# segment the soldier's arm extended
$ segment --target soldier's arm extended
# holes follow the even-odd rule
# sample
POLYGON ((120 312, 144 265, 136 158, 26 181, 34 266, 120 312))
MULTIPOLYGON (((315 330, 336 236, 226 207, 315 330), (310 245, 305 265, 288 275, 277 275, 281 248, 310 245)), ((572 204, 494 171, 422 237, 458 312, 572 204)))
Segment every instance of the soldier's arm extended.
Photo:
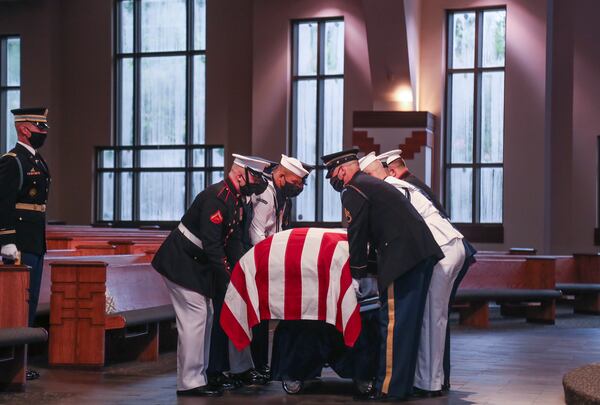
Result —
POLYGON ((0 196, 0 245, 16 244, 16 232, 15 227, 16 215, 15 208, 19 185, 20 174, 16 156, 8 154, 0 158, 0 187, 1 191, 0 196))
POLYGON ((348 223, 348 235, 350 259, 350 268, 353 278, 362 278, 367 277, 368 259, 368 203, 364 197, 351 189, 347 189, 342 194, 342 203, 344 210, 344 214, 348 223))
POLYGON ((252 200, 253 218, 249 230, 250 238, 252 245, 255 245, 266 238, 267 234, 266 230, 267 226, 272 224, 276 219, 275 207, 271 192, 268 188, 265 192, 258 196, 253 196, 252 200))

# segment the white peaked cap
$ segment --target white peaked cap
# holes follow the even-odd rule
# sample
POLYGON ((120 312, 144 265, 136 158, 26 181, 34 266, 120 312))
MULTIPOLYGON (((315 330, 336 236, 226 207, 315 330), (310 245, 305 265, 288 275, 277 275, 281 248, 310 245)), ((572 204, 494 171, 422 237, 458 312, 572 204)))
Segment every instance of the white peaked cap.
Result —
POLYGON ((303 166, 303 165, 298 159, 291 157, 282 154, 281 157, 280 164, 287 169, 301 178, 305 177, 310 173, 303 166))
POLYGON ((243 168, 248 168, 257 172, 262 172, 270 165, 269 161, 254 157, 249 157, 234 153, 231 155, 235 158, 233 163, 243 168))
POLYGON ((371 152, 360 159, 359 158, 359 162, 360 170, 363 171, 372 163, 377 160, 377 156, 376 156, 375 152, 371 152))
POLYGON ((392 162, 400 158, 401 158, 402 150, 400 149, 395 149, 397 150, 392 150, 381 154, 376 158, 384 162, 389 165, 392 162))

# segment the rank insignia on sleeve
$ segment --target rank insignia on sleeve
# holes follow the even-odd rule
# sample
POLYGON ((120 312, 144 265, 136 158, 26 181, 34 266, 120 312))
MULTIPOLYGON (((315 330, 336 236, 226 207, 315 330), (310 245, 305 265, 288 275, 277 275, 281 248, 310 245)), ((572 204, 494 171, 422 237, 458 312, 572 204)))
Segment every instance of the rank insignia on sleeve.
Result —
POLYGON ((214 223, 215 224, 221 224, 223 221, 223 217, 219 209, 215 213, 210 216, 210 221, 214 223))
POLYGON ((344 215, 347 222, 350 223, 352 221, 352 217, 348 209, 344 208, 344 215))
POLYGON ((37 194, 37 190, 35 188, 31 188, 28 193, 30 197, 35 197, 37 194))

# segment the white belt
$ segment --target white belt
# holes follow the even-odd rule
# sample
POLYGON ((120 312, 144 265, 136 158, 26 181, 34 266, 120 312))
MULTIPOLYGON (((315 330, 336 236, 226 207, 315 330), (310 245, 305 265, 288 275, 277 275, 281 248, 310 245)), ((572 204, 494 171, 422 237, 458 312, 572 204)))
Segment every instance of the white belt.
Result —
POLYGON ((197 237, 190 231, 185 226, 183 223, 179 223, 178 228, 179 231, 190 241, 195 245, 201 249, 203 249, 203 245, 201 240, 197 237))

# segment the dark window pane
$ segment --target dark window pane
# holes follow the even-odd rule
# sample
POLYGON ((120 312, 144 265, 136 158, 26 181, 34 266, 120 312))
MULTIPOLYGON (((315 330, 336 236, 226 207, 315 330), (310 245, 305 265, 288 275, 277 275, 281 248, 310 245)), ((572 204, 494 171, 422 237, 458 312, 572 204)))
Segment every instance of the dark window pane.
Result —
POLYGON ((451 96, 451 129, 450 127, 451 150, 450 161, 453 163, 470 163, 473 159, 473 115, 474 77, 472 73, 460 73, 452 75, 451 96))
POLYGON ((141 140, 143 145, 162 144, 185 144, 186 85, 186 62, 185 57, 161 57, 159 58, 142 58, 141 63, 141 98, 140 102, 141 114, 141 140))
POLYGON ((9 86, 20 86, 20 67, 21 63, 20 46, 20 38, 7 38, 6 41, 6 84, 9 86))
POLYGON ((503 168, 481 168, 481 175, 480 200, 480 223, 502 223, 503 207, 503 168))
POLYGON ((317 132, 316 123, 317 113, 316 109, 317 83, 315 80, 301 80, 296 83, 294 104, 296 113, 294 118, 295 126, 295 146, 297 157, 302 161, 311 164, 316 164, 316 152, 317 132))
POLYGON ((473 170, 470 168, 453 168, 449 170, 450 215, 451 222, 472 222, 472 189, 473 183, 472 178, 473 170))
POLYGON ((324 99, 323 128, 324 132, 323 147, 323 154, 333 153, 343 149, 343 139, 344 87, 344 79, 326 79, 324 82, 324 99))
POLYGON ((140 220, 153 220, 172 221, 179 220, 183 214, 185 209, 185 173, 174 173, 162 172, 160 173, 140 173, 140 187, 139 191, 140 199, 140 220))
POLYGON ((206 47, 206 0, 194 0, 194 49, 204 50, 206 47))
POLYGON ((504 72, 487 72, 482 74, 481 97, 481 161, 485 163, 501 163, 503 159, 504 112, 504 72))
POLYGON ((451 39, 452 43, 451 64, 450 64, 452 68, 474 68, 475 32, 475 12, 458 12, 452 14, 451 23, 451 39))
POLYGON ((297 25, 297 46, 298 46, 296 55, 297 67, 297 75, 317 75, 317 62, 318 48, 317 43, 318 23, 303 23, 297 25))
POLYGON ((344 21, 325 22, 325 53, 324 74, 343 74, 344 70, 344 21))
POLYGON ((206 58, 204 55, 194 56, 194 75, 193 79, 194 85, 194 91, 193 100, 194 106, 193 111, 194 115, 193 119, 194 124, 193 141, 194 144, 205 144, 205 80, 206 58))
POLYGON ((159 51, 178 51, 185 50, 186 46, 186 0, 141 0, 141 35, 142 51, 146 52, 159 51))
POLYGON ((125 53, 129 53, 133 52, 134 34, 133 35, 134 17, 134 4, 133 0, 124 0, 119 3, 120 19, 120 52, 125 53))
POLYGON ((120 82, 120 100, 119 104, 120 108, 120 125, 119 129, 120 133, 120 145, 132 145, 134 137, 133 127, 134 117, 133 94, 134 90, 133 67, 134 63, 132 58, 126 58, 119 61, 119 66, 120 70, 119 74, 120 82))
POLYGON ((483 32, 482 55, 482 65, 485 67, 495 67, 504 66, 505 62, 505 40, 506 10, 494 10, 492 11, 487 11, 483 13, 483 32))
POLYGON ((140 167, 180 167, 185 167, 185 150, 142 150, 140 153, 140 167))
POLYGON ((316 219, 315 203, 316 199, 316 171, 312 171, 307 180, 307 182, 302 193, 297 197, 296 197, 294 202, 295 206, 295 221, 315 221, 316 219))

